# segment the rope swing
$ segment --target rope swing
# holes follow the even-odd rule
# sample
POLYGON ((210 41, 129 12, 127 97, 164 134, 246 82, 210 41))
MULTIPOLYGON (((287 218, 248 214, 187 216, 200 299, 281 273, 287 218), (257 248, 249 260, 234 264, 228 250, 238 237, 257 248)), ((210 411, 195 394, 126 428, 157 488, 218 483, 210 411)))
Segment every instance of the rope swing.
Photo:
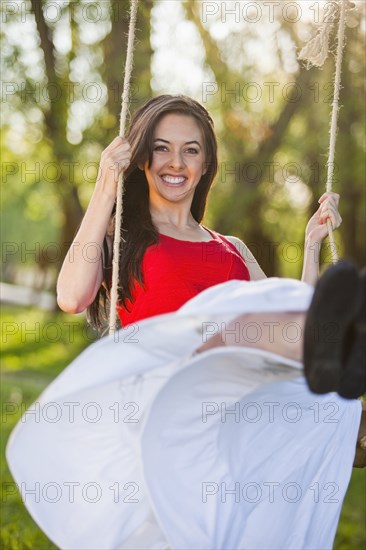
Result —
MULTIPOLYGON (((327 173, 326 192, 331 192, 334 175, 334 162, 339 108, 339 97, 341 85, 341 69, 345 39, 345 31, 346 13, 356 6, 348 0, 336 0, 329 4, 329 9, 317 34, 300 52, 299 59, 307 62, 306 68, 308 69, 312 66, 322 67, 329 53, 329 44, 331 33, 339 15, 339 22, 337 40, 336 62, 333 99, 330 128, 330 139, 327 166, 327 173)), ((114 241, 113 246, 113 258, 112 281, 110 301, 109 330, 109 336, 114 335, 116 331, 117 307, 120 257, 120 245, 122 238, 121 232, 123 208, 124 176, 122 171, 118 180, 116 204, 114 241)), ((138 0, 131 0, 130 9, 130 16, 124 82, 122 96, 122 106, 120 120, 120 136, 124 137, 126 130, 126 123, 129 106, 130 94, 130 83, 133 64, 133 56, 138 0)), ((339 260, 334 239, 332 222, 328 219, 327 224, 333 264, 339 260)))
MULTIPOLYGON (((116 329, 118 288, 119 277, 120 255, 119 250, 122 237, 121 232, 123 207, 124 175, 122 171, 119 176, 117 191, 115 221, 115 227, 113 249, 113 258, 112 281, 110 301, 109 330, 109 335, 114 336, 116 329)), ((133 65, 133 56, 138 0, 131 0, 130 11, 130 16, 127 47, 124 80, 122 95, 122 105, 120 119, 120 137, 125 137, 127 116, 129 108, 130 94, 130 84, 133 65)))
MULTIPOLYGON (((341 86, 341 68, 344 48, 345 46, 345 33, 346 13, 356 6, 348 0, 337 0, 337 2, 331 3, 322 25, 317 34, 301 51, 298 58, 307 61, 307 70, 312 66, 322 67, 329 53, 329 39, 337 16, 339 13, 339 22, 337 40, 336 65, 334 83, 334 89, 330 128, 330 137, 327 167, 327 171, 326 192, 331 192, 332 188, 334 173, 334 164, 339 105, 339 97, 341 86)), ((333 229, 331 221, 328 218, 327 223, 332 259, 333 264, 338 261, 338 256, 334 239, 333 229)))

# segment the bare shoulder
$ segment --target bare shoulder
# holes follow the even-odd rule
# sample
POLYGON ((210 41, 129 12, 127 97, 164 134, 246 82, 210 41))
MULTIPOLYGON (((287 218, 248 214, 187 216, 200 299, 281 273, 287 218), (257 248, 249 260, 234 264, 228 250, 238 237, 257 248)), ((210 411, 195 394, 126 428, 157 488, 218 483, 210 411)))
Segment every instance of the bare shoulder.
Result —
POLYGON ((225 236, 226 240, 227 239, 239 249, 240 248, 245 249, 243 248, 247 248, 246 246, 241 239, 238 238, 234 236, 225 236))
POLYGON ((226 240, 227 239, 234 245, 245 261, 250 261, 253 259, 253 255, 243 241, 237 237, 233 236, 226 236, 226 240))
POLYGON ((225 236, 236 248, 244 260, 248 268, 250 275, 251 280, 260 280, 266 278, 266 276, 251 251, 243 241, 237 237, 233 236, 225 236))

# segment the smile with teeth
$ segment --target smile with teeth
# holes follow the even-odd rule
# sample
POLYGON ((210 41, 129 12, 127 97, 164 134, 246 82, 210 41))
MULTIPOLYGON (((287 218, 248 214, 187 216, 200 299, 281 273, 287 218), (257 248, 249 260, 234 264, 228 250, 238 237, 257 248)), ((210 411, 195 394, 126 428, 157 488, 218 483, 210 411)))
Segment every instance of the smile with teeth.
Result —
POLYGON ((187 179, 186 177, 182 176, 176 176, 166 175, 162 175, 161 178, 165 183, 172 185, 178 185, 185 182, 187 179))

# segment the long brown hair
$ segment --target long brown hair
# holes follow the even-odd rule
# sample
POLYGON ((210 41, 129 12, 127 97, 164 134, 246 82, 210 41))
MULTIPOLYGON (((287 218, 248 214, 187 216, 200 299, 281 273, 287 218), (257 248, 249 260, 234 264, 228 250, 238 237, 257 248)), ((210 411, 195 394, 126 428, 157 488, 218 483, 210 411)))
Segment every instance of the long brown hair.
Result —
MULTIPOLYGON (((186 96, 161 95, 148 101, 133 116, 127 136, 132 152, 130 164, 124 175, 122 238, 120 246, 120 266, 118 292, 118 302, 126 308, 126 300, 132 300, 132 286, 135 279, 143 286, 142 262, 145 251, 151 245, 159 243, 159 233, 152 220, 149 208, 149 189, 145 174, 138 166, 144 165, 148 161, 150 167, 152 161, 154 132, 157 124, 166 114, 177 113, 193 117, 197 122, 203 134, 205 151, 206 171, 196 187, 191 207, 192 216, 199 224, 203 218, 206 208, 207 196, 217 171, 217 146, 213 121, 206 109, 196 101, 186 96)), ((105 326, 111 281, 112 265, 113 257, 105 239, 103 245, 103 282, 94 301, 87 310, 89 322, 100 332, 105 326)))

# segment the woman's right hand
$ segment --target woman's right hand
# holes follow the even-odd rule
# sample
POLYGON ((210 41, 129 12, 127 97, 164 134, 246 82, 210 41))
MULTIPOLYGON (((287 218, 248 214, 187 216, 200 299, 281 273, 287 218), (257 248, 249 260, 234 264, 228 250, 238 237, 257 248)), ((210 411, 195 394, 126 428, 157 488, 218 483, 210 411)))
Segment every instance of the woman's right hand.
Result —
POLYGON ((131 150, 129 142, 125 138, 118 136, 112 141, 102 153, 99 168, 97 180, 97 185, 101 188, 103 192, 109 195, 114 199, 116 198, 118 180, 120 173, 126 170, 130 163, 131 155, 131 150))

